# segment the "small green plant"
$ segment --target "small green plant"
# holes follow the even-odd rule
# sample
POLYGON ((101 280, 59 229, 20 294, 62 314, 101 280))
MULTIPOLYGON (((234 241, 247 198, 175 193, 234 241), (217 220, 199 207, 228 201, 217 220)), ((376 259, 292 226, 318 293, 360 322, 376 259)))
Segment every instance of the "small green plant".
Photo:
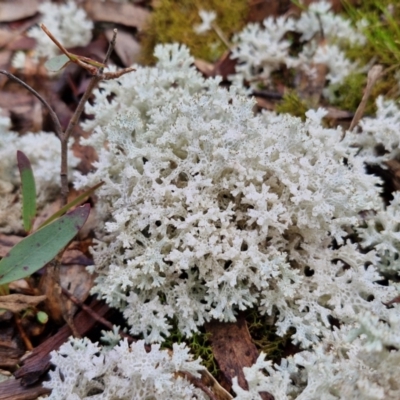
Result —
MULTIPOLYGON (((49 72, 58 72, 69 64, 72 63, 76 64, 85 69, 92 75, 96 75, 100 69, 103 70, 106 66, 105 64, 101 63, 89 58, 82 56, 77 55, 69 52, 65 48, 51 33, 43 23, 39 25, 49 38, 53 41, 63 54, 56 56, 51 58, 46 61, 45 66, 49 72)), ((102 74, 102 79, 113 79, 118 77, 128 72, 134 71, 134 68, 127 68, 117 72, 109 72, 102 74)))
POLYGON ((72 239, 82 227, 89 215, 90 209, 90 204, 85 204, 62 217, 32 234, 28 236, 12 248, 8 254, 0 261, 0 284, 8 283, 28 276, 43 267, 55 257, 72 239))
POLYGON ((23 204, 22 211, 23 223, 25 231, 29 233, 32 229, 34 218, 36 214, 36 187, 33 173, 30 161, 26 155, 23 152, 19 151, 17 153, 17 161, 21 179, 22 191, 22 196, 23 204))
POLYGON ((96 72, 97 68, 105 68, 104 64, 91 59, 86 57, 76 55, 67 51, 64 47, 51 33, 44 24, 40 24, 41 28, 47 35, 57 46, 63 54, 53 57, 46 61, 45 66, 48 70, 52 72, 56 72, 62 69, 70 63, 74 63, 86 69, 93 74, 96 72))
MULTIPOLYGON (((90 205, 88 204, 77 208, 67 213, 66 212, 78 204, 82 203, 100 184, 99 184, 85 192, 72 202, 69 203, 39 226, 37 230, 29 235, 11 249, 11 250, 0 262, 0 285, 4 285, 18 279, 25 278, 43 267, 55 257, 72 239, 84 224, 90 212, 90 205)), ((30 161, 23 152, 17 151, 17 160, 21 178, 22 190, 22 215, 24 227, 27 233, 31 232, 36 214, 36 190, 34 177, 30 161)))
POLYGON ((72 239, 78 232, 84 224, 90 212, 90 204, 85 205, 75 209, 48 225, 28 236, 12 248, 10 252, 0 261, 0 284, 6 284, 18 279, 24 278, 35 272, 44 266, 54 258, 72 239))

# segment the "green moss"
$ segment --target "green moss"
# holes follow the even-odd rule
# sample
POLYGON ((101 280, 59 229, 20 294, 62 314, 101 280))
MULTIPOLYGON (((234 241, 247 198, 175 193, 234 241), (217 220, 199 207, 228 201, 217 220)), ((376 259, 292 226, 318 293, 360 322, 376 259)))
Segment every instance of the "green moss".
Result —
MULTIPOLYGON (((336 99, 331 103, 341 109, 355 112, 362 99, 367 82, 367 74, 354 73, 345 78, 344 83, 335 89, 336 99)), ((375 101, 378 96, 383 95, 386 97, 391 97, 392 89, 397 87, 397 81, 394 75, 390 74, 386 79, 380 79, 375 83, 365 109, 364 114, 368 115, 376 113, 376 106, 375 101)))
POLYGON ((299 117, 304 121, 305 119, 305 114, 310 107, 304 100, 300 99, 299 95, 293 90, 288 90, 284 95, 282 100, 276 107, 276 112, 281 113, 288 113, 294 116, 299 117))
MULTIPOLYGON (((333 102, 333 104, 342 109, 355 112, 355 111, 360 103, 363 95, 363 92, 367 82, 367 78, 366 74, 354 73, 346 77, 342 85, 336 87, 334 90, 336 98, 333 102)), ((368 108, 372 105, 368 104, 368 108)), ((370 101, 369 103, 375 103, 370 101)))
POLYGON ((268 322, 268 318, 265 316, 261 316, 257 310, 255 309, 249 311, 249 313, 246 319, 251 337, 258 350, 266 354, 266 359, 271 360, 275 363, 279 363, 281 359, 296 352, 296 348, 291 343, 290 337, 295 333, 295 329, 290 329, 283 337, 276 335, 276 325, 268 322))
MULTIPOLYGON (((267 355, 267 359, 272 361, 278 363, 282 357, 286 357, 293 352, 294 347, 291 343, 290 337, 295 333, 294 329, 290 329, 286 335, 281 337, 276 334, 276 326, 269 324, 267 316, 261 316, 255 308, 247 311, 246 320, 251 337, 258 350, 263 352, 267 355)), ((213 376, 217 378, 219 373, 218 365, 214 357, 213 350, 209 338, 209 334, 202 328, 189 339, 180 333, 177 327, 176 321, 174 321, 170 336, 162 343, 162 348, 172 349, 173 343, 186 343, 195 359, 201 356, 202 363, 213 376)))
MULTIPOLYGON (((378 96, 383 95, 388 98, 398 97, 398 81, 395 74, 399 69, 400 65, 400 3, 389 0, 359 0, 357 4, 350 4, 347 0, 342 0, 345 7, 344 17, 351 19, 353 23, 365 36, 367 40, 366 44, 355 46, 344 42, 340 44, 347 57, 365 69, 365 73, 354 73, 349 75, 341 85, 334 88, 335 98, 331 103, 338 108, 355 112, 360 103, 364 93, 367 82, 367 75, 368 65, 379 64, 388 72, 376 82, 373 88, 364 113, 371 114, 376 111, 375 101, 378 96)), ((278 107, 278 112, 288 112, 293 115, 300 116, 303 111, 301 107, 302 103, 293 93, 288 93, 278 107)), ((307 100, 305 102, 311 109, 317 105, 309 104, 307 100)), ((296 4, 296 0, 291 0, 296 4)))
POLYGON ((160 43, 162 44, 176 42, 186 44, 190 49, 193 56, 199 58, 212 62, 217 60, 223 53, 227 49, 224 45, 213 30, 201 35, 196 34, 193 29, 194 26, 201 23, 201 19, 199 16, 199 9, 216 12, 217 16, 216 23, 228 38, 234 33, 239 31, 245 25, 248 9, 248 5, 246 0, 204 0, 200 1, 192 0, 159 0, 152 14, 152 18, 148 28, 144 33, 142 48, 142 61, 145 65, 154 63, 153 51, 156 44, 160 43))
POLYGON ((399 25, 400 17, 400 3, 389 0, 364 0, 357 5, 352 6, 345 2, 346 6, 346 12, 356 25, 362 20, 367 22, 362 31, 367 39, 367 45, 353 48, 348 50, 348 55, 357 60, 362 60, 366 63, 375 58, 377 63, 389 66, 400 63, 400 29, 399 25))
MULTIPOLYGON (((400 16, 400 3, 396 4, 391 0, 364 0, 353 6, 344 0, 346 17, 351 19, 356 26, 363 32, 367 40, 367 44, 356 46, 349 46, 344 49, 347 57, 353 61, 357 62, 360 67, 370 65, 372 60, 374 64, 380 64, 389 72, 375 83, 366 107, 364 114, 373 114, 376 110, 375 101, 378 96, 383 95, 389 98, 398 96, 398 82, 395 73, 400 65, 400 30, 399 26, 400 16)), ((362 99, 367 82, 367 72, 350 74, 341 85, 334 89, 336 98, 331 104, 341 109, 355 112, 362 99)))
POLYGON ((193 334, 193 337, 188 338, 181 334, 179 330, 175 321, 173 324, 173 328, 170 335, 162 344, 162 348, 172 349, 174 343, 186 343, 189 348, 195 360, 199 357, 202 359, 202 363, 213 376, 217 378, 219 370, 217 363, 215 359, 209 338, 209 334, 208 334, 201 329, 200 332, 193 334))

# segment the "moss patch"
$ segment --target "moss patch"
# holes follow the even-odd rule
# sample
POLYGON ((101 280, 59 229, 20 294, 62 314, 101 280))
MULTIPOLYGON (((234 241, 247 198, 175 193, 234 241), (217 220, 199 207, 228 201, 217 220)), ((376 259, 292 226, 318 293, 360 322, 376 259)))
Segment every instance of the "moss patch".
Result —
POLYGON ((305 100, 302 100, 299 96, 294 90, 290 90, 285 93, 282 100, 276 107, 276 111, 279 113, 288 113, 294 116, 299 117, 305 122, 305 114, 310 107, 305 100))
MULTIPOLYGON (((364 114, 371 114, 375 112, 375 100, 380 94, 388 98, 395 98, 399 96, 398 80, 395 75, 400 66, 400 27, 398 21, 400 21, 400 5, 390 0, 364 0, 354 6, 346 5, 346 13, 352 20, 355 25, 362 25, 361 30, 367 38, 367 43, 362 46, 349 47, 346 51, 346 55, 352 60, 357 62, 360 66, 367 65, 372 61, 376 64, 381 64, 387 72, 384 77, 378 80, 373 89, 366 109, 364 114)), ((360 103, 367 81, 367 71, 363 74, 353 74, 348 76, 344 84, 337 88, 337 99, 332 103, 343 109, 355 111, 360 103)))
POLYGON ((348 55, 359 61, 369 62, 372 58, 376 59, 376 62, 387 66, 400 63, 400 28, 399 24, 400 16, 400 4, 389 0, 364 0, 354 7, 347 5, 346 12, 354 22, 359 24, 362 20, 366 22, 361 29, 367 39, 367 45, 357 48, 349 49, 348 55))
POLYGON ((202 359, 202 363, 213 376, 217 378, 219 370, 217 363, 215 359, 209 338, 209 334, 207 334, 201 327, 199 332, 193 334, 192 337, 188 338, 181 334, 177 326, 176 321, 173 321, 173 328, 171 333, 162 344, 162 348, 172 349, 174 343, 185 343, 189 347, 194 359, 200 358, 202 359))
POLYGON ((185 44, 190 48, 192 56, 212 62, 216 61, 223 53, 227 49, 213 30, 201 35, 195 34, 193 27, 201 23, 201 19, 199 15, 199 10, 214 11, 217 15, 216 23, 229 39, 233 33, 240 31, 245 24, 248 11, 248 5, 246 0, 204 0, 200 1, 192 0, 159 0, 152 14, 152 19, 144 35, 142 51, 142 62, 145 64, 151 64, 155 62, 153 55, 153 51, 156 44, 162 44, 176 42, 185 44))
POLYGON ((266 354, 266 359, 274 362, 272 363, 279 363, 282 358, 285 358, 299 351, 291 342, 290 338, 295 332, 294 328, 289 329, 287 333, 282 337, 276 334, 276 325, 268 322, 268 316, 261 316, 257 310, 254 309, 249 311, 246 319, 251 337, 258 350, 266 354))

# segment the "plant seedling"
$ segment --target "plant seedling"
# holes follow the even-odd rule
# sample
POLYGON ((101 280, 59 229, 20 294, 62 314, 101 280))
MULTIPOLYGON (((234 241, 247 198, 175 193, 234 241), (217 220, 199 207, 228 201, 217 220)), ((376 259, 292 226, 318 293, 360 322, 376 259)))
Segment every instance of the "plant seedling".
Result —
POLYGON ((40 269, 53 259, 73 238, 78 232, 87 220, 90 210, 90 205, 86 204, 66 214, 62 217, 33 233, 25 238, 11 249, 9 253, 0 261, 0 285, 6 284, 18 279, 25 278, 40 269))
POLYGON ((104 64, 96 61, 86 57, 82 56, 76 55, 67 51, 64 47, 51 33, 45 26, 44 24, 40 24, 41 28, 48 36, 57 46, 61 50, 63 54, 56 56, 51 58, 45 62, 45 67, 51 72, 57 72, 63 68, 71 62, 76 64, 87 70, 91 75, 95 76, 99 75, 100 78, 107 80, 112 79, 116 79, 125 74, 136 70, 131 67, 123 69, 119 71, 102 73, 99 74, 99 70, 102 70, 107 66, 104 64))
MULTIPOLYGON (((72 207, 79 205, 99 187, 104 183, 100 183, 89 189, 48 218, 35 232, 25 238, 15 246, 11 250, 0 262, 0 286, 17 279, 25 278, 40 269, 53 259, 72 239, 84 224, 90 212, 90 208, 89 204, 79 207, 72 211, 68 212, 72 207)), ((36 193, 35 182, 30 160, 22 151, 17 151, 17 160, 21 178, 22 188, 23 217, 24 229, 29 233, 32 229, 33 224, 36 213, 36 193)))
POLYGON ((97 72, 97 68, 105 68, 105 64, 96 61, 86 57, 77 55, 72 53, 68 52, 62 44, 54 37, 44 24, 40 24, 40 27, 60 50, 63 54, 53 57, 46 61, 45 66, 48 70, 52 72, 56 72, 60 70, 64 67, 71 62, 79 65, 84 68, 94 76, 97 72))
POLYGON ((21 151, 17 151, 17 162, 21 178, 23 207, 22 206, 22 211, 23 223, 25 231, 29 233, 31 231, 36 213, 36 189, 34 177, 30 161, 26 155, 21 151))

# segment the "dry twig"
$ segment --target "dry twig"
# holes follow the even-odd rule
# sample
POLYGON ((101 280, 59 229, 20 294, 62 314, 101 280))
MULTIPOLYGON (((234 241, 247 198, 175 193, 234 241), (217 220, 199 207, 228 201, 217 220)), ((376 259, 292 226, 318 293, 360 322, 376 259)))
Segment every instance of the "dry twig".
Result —
MULTIPOLYGON (((372 89, 375 84, 382 74, 382 65, 375 65, 369 70, 368 74, 367 83, 364 94, 360 103, 355 113, 350 125, 349 130, 353 130, 363 116, 367 102, 371 94, 372 89)), ((344 131, 342 138, 343 141, 346 132, 344 131)))
MULTIPOLYGON (((68 183, 68 142, 71 135, 79 121, 85 105, 96 85, 102 80, 115 79, 127 73, 134 71, 134 68, 128 68, 115 72, 110 72, 104 73, 104 67, 95 68, 94 66, 90 71, 94 74, 88 85, 75 111, 70 120, 66 130, 63 132, 60 122, 56 114, 49 104, 40 94, 27 84, 12 74, 4 70, 0 70, 0 73, 20 84, 34 95, 48 110, 54 125, 54 130, 61 143, 61 172, 60 170, 62 204, 66 206, 69 192, 68 183)), ((117 37, 117 29, 114 29, 112 39, 110 42, 108 50, 102 64, 107 65, 112 52, 114 49, 117 37)), ((63 49, 62 45, 54 38, 59 46, 59 47, 63 49)))
MULTIPOLYGON (((62 288, 62 293, 70 300, 75 304, 81 308, 90 315, 93 319, 97 321, 109 329, 109 330, 113 330, 113 325, 108 321, 99 315, 93 310, 89 307, 84 304, 80 301, 67 290, 64 288, 62 288)), ((132 343, 134 340, 131 336, 120 330, 119 333, 120 336, 127 339, 129 343, 132 343)))

